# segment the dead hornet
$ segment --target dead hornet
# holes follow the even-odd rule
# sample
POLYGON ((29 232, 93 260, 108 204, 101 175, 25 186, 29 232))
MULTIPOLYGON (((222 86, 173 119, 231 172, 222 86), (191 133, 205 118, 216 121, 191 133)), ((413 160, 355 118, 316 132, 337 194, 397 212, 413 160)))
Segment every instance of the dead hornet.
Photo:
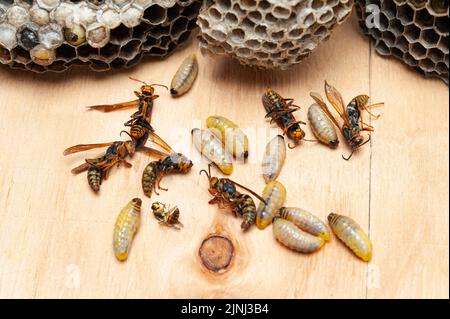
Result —
POLYGON ((162 158, 158 160, 150 162, 144 169, 142 177, 142 186, 145 196, 151 197, 153 189, 158 196, 159 195, 154 186, 165 191, 169 190, 160 186, 161 179, 166 175, 176 173, 187 174, 193 165, 192 161, 182 154, 180 153, 176 153, 165 141, 154 132, 149 132, 149 138, 156 144, 165 150, 165 152, 154 149, 144 146, 140 147, 139 152, 140 150, 148 155, 162 158))
POLYGON ((295 148, 299 141, 304 140, 305 133, 300 126, 300 124, 306 124, 305 122, 296 120, 293 113, 301 108, 293 103, 293 99, 289 98, 284 98, 272 89, 268 88, 262 98, 263 105, 267 113, 265 117, 267 118, 271 117, 271 123, 276 122, 287 136, 295 142, 295 146, 288 145, 289 148, 295 148))
POLYGON ((78 174, 87 170, 88 172, 87 176, 89 185, 94 192, 98 192, 102 181, 106 179, 111 168, 122 164, 126 167, 130 167, 133 165, 126 161, 126 157, 134 154, 136 150, 136 140, 130 140, 128 141, 118 141, 106 143, 88 144, 80 144, 67 148, 63 153, 64 156, 78 152, 84 151, 96 148, 104 147, 108 146, 104 155, 102 155, 96 158, 86 159, 84 163, 71 170, 72 174, 78 174))
POLYGON ((160 224, 175 228, 175 229, 179 230, 183 225, 179 220, 180 212, 177 206, 176 206, 172 208, 166 207, 166 205, 162 203, 158 202, 154 202, 151 207, 152 210, 155 217, 159 222, 160 224))
POLYGON ((231 179, 225 178, 212 177, 210 171, 211 163, 208 167, 208 171, 202 169, 199 174, 205 173, 209 181, 209 191, 213 198, 207 203, 212 204, 217 203, 220 209, 230 209, 236 216, 238 215, 243 217, 243 221, 241 224, 241 228, 245 231, 255 222, 256 214, 256 206, 253 200, 249 195, 240 193, 235 187, 239 187, 249 192, 261 201, 265 202, 260 196, 251 190, 244 186, 235 182, 231 179))
POLYGON ((143 84, 140 89, 140 91, 133 91, 138 98, 139 99, 115 104, 110 104, 89 106, 88 109, 93 110, 97 110, 105 112, 109 112, 132 107, 138 107, 137 111, 131 115, 131 119, 123 124, 130 127, 130 133, 131 137, 139 141, 138 145, 144 145, 146 140, 145 136, 148 131, 154 131, 150 124, 154 100, 160 96, 154 93, 154 86, 160 86, 168 89, 167 86, 159 84, 148 84, 140 80, 130 77, 131 80, 139 82, 143 84))
POLYGON ((343 156, 344 160, 349 160, 355 151, 370 141, 370 133, 364 142, 364 138, 361 134, 362 131, 372 132, 374 130, 372 126, 365 123, 362 118, 361 113, 364 110, 377 119, 380 115, 374 116, 368 109, 372 107, 382 105, 383 103, 368 105, 369 96, 365 95, 359 95, 352 99, 345 108, 341 94, 332 86, 325 81, 325 92, 328 100, 343 120, 343 124, 339 125, 338 121, 334 117, 323 100, 319 93, 311 92, 311 96, 338 128, 340 128, 343 135, 352 150, 350 155, 346 158, 343 156))

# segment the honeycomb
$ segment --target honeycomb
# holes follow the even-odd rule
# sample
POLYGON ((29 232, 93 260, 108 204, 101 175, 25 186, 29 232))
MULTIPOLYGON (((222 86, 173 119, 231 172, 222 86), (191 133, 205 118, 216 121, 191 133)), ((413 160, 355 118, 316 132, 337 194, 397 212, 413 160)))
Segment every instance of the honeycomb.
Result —
POLYGON ((363 31, 372 38, 375 44, 376 51, 382 55, 391 55, 402 60, 411 67, 428 76, 435 76, 440 78, 448 84, 449 68, 449 45, 448 41, 449 31, 449 13, 448 0, 397 0, 393 1, 375 0, 356 0, 356 8, 360 21, 359 23, 363 31), (374 19, 378 11, 378 21, 374 19))
POLYGON ((254 66, 261 68, 274 68, 285 69, 306 57, 323 41, 329 38, 332 30, 336 25, 341 23, 350 15, 354 0, 217 0, 215 1, 206 1, 198 16, 197 23, 200 27, 200 47, 203 53, 210 54, 223 54, 238 59, 242 64, 254 66))
POLYGON ((196 19, 202 4, 201 0, 81 0, 70 1, 50 0, 0 0, 0 62, 13 68, 24 69, 37 72, 53 71, 61 72, 75 65, 87 65, 95 71, 100 71, 135 66, 144 55, 153 56, 165 56, 188 38, 196 25, 196 19))

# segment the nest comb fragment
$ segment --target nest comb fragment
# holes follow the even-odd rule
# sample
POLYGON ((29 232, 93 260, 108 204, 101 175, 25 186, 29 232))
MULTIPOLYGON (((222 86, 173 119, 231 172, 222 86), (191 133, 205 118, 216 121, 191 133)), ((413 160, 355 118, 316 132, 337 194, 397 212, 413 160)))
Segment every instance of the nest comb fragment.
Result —
POLYGON ((356 7, 360 26, 365 34, 372 38, 377 52, 382 55, 391 55, 403 61, 408 65, 427 76, 439 77, 448 84, 449 68, 449 45, 448 41, 449 31, 449 0, 356 0, 356 7))
POLYGON ((144 55, 164 57, 186 40, 196 25, 196 19, 202 3, 201 0, 44 0, 0 0, 0 62, 15 68, 39 72, 52 71, 61 72, 74 65, 87 65, 95 71, 100 71, 135 66, 144 55))
POLYGON ((333 28, 344 21, 351 12, 354 0, 217 0, 215 1, 207 1, 201 10, 197 22, 201 30, 199 36, 202 52, 207 53, 228 55, 239 60, 242 64, 265 68, 274 68, 285 69, 307 57, 323 41, 329 38, 333 28))

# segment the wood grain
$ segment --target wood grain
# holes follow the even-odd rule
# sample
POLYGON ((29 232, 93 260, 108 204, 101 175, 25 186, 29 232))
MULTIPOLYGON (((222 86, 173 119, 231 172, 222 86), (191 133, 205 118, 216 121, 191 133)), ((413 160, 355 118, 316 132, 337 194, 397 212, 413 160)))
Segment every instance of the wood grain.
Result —
POLYGON ((175 149, 191 157, 195 164, 188 176, 167 176, 161 183, 170 190, 148 200, 142 193, 140 183, 141 172, 150 159, 138 153, 132 160, 133 168, 115 168, 97 196, 90 191, 84 174, 72 177, 70 169, 98 150, 63 158, 63 149, 74 144, 117 140, 129 110, 105 114, 85 111, 86 105, 123 101, 132 98, 137 85, 126 77, 130 75, 149 81, 168 84, 183 58, 189 53, 197 51, 195 42, 162 61, 146 61, 132 70, 101 74, 95 74, 83 69, 60 74, 37 75, 0 68, 0 134, 0 297, 65 298, 201 297, 352 298, 448 298, 449 263, 448 148, 448 87, 439 80, 425 79, 393 59, 384 59, 375 54, 367 39, 359 34, 354 18, 336 30, 335 35, 300 65, 286 72, 253 70, 224 58, 213 59, 199 56, 200 73, 192 91, 175 100, 159 87, 154 112, 153 126, 175 149), (281 246, 273 239, 271 227, 262 232, 255 228, 243 235, 239 229, 240 220, 208 204, 207 179, 197 173, 207 165, 191 147, 190 130, 194 127, 204 127, 206 116, 213 114, 222 115, 234 120, 247 132, 250 142, 250 155, 247 164, 237 163, 232 178, 260 192, 264 186, 260 165, 266 142, 280 131, 274 126, 270 130, 260 101, 262 92, 268 85, 305 107, 296 115, 304 121, 311 99, 308 94, 311 90, 322 92, 325 78, 336 86, 347 101, 357 94, 368 93, 377 101, 385 101, 385 107, 376 110, 383 116, 373 123, 376 129, 370 145, 362 149, 347 163, 340 158, 349 151, 343 142, 336 151, 314 143, 305 143, 296 149, 288 151, 286 163, 278 179, 288 190, 286 205, 303 207, 323 218, 331 211, 350 215, 369 231, 374 247, 373 262, 366 264, 357 259, 335 238, 318 253, 311 255, 296 254, 281 246), (121 208, 134 196, 143 197, 143 219, 127 263, 116 262, 112 250, 112 232, 115 219, 121 208), (219 226, 234 241, 237 251, 231 269, 223 275, 213 276, 200 267, 197 252, 202 240, 219 226), (184 229, 180 232, 160 227, 150 214, 150 204, 156 200, 179 206, 184 229))

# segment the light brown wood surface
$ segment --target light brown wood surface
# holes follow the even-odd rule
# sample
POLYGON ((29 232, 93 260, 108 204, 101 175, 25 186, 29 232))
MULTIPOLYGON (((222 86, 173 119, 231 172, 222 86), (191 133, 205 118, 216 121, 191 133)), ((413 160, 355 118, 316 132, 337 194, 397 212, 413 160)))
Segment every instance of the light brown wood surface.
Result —
POLYGON ((441 80, 425 79, 396 60, 379 57, 359 30, 353 17, 303 63, 286 72, 253 70, 225 58, 213 59, 199 55, 200 72, 193 89, 181 98, 173 99, 161 88, 156 89, 161 96, 155 103, 152 125, 177 150, 191 157, 196 162, 188 176, 167 176, 161 183, 170 190, 148 199, 143 195, 140 184, 142 170, 150 159, 139 153, 132 158, 133 168, 115 168, 97 196, 87 186, 86 175, 72 176, 69 170, 89 155, 98 155, 98 150, 65 157, 61 156, 63 149, 74 144, 117 140, 123 123, 129 118, 130 110, 111 113, 86 112, 85 105, 118 102, 133 98, 132 91, 140 86, 126 78, 130 75, 148 81, 168 84, 182 59, 189 53, 197 50, 195 41, 163 61, 145 61, 134 69, 112 73, 96 74, 84 69, 58 74, 37 75, 0 68, 0 297, 77 298, 187 297, 364 298, 449 298, 449 192, 448 87, 441 80), (296 254, 281 246, 273 238, 271 226, 262 232, 255 228, 244 234, 239 230, 240 220, 208 203, 207 180, 197 172, 207 165, 191 147, 190 129, 204 125, 207 115, 218 114, 234 120, 248 133, 250 141, 249 163, 236 165, 232 178, 260 192, 264 186, 259 163, 268 138, 280 132, 274 125, 270 131, 260 100, 265 87, 270 86, 286 96, 292 97, 304 108, 296 115, 305 121, 307 108, 312 102, 309 91, 323 92, 324 79, 337 86, 347 102, 357 94, 368 93, 374 101, 384 101, 386 106, 375 110, 383 115, 371 123, 376 127, 371 142, 347 162, 340 158, 349 151, 342 139, 340 147, 335 150, 313 143, 304 143, 296 149, 288 150, 286 163, 278 180, 287 187, 286 205, 303 207, 325 219, 330 211, 351 215, 369 233, 374 245, 374 258, 368 265, 356 258, 335 237, 320 252, 310 255, 296 254), (232 268, 224 275, 212 276, 201 269, 197 255, 200 243, 218 224, 225 229, 237 244, 237 253, 232 268), (127 263, 118 263, 112 253, 112 232, 116 216, 122 207, 135 195, 143 199, 143 219, 127 263), (150 213, 150 204, 156 200, 179 206, 184 229, 179 232, 159 226, 150 213))

